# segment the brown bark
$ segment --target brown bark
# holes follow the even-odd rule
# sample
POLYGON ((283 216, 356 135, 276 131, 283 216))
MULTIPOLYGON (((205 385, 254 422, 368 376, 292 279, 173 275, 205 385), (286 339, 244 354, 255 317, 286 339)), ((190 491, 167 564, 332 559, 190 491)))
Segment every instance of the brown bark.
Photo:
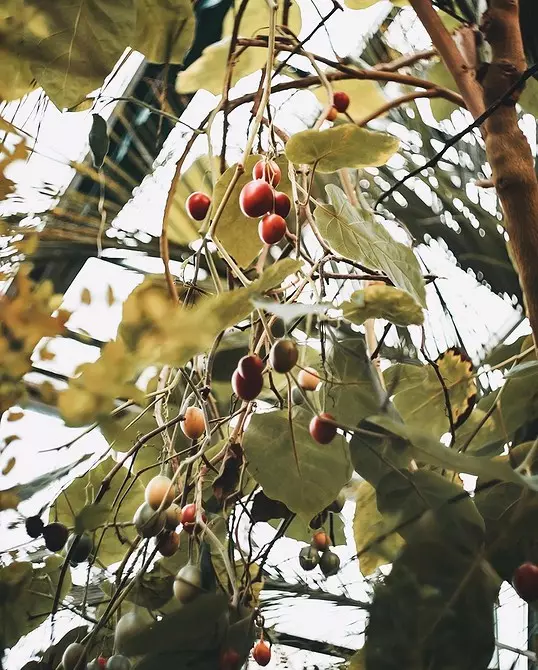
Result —
MULTIPOLYGON (((510 240, 510 248, 519 276, 524 295, 527 313, 533 333, 535 344, 538 340, 538 183, 530 147, 519 126, 515 103, 513 99, 493 113, 486 123, 486 147, 487 157, 492 169, 493 179, 505 216, 505 224, 510 240)), ((519 24, 519 0, 490 0, 490 7, 485 17, 483 28, 486 38, 491 45, 493 58, 483 82, 486 107, 500 98, 510 86, 514 84, 526 68, 526 63, 519 24)))
MULTIPOLYGON (((518 272, 535 344, 538 342, 538 183, 530 147, 519 126, 515 104, 519 95, 515 95, 493 113, 483 126, 487 158, 492 169, 494 183, 504 214, 504 223, 510 239, 509 248, 518 272)), ((519 0, 489 0, 489 7, 482 28, 492 49, 492 62, 487 68, 482 90, 476 81, 471 80, 465 70, 465 63, 452 39, 437 16, 430 0, 410 0, 439 53, 456 81, 468 108, 475 118, 485 109, 501 98, 525 71, 526 65, 519 22, 519 0)))

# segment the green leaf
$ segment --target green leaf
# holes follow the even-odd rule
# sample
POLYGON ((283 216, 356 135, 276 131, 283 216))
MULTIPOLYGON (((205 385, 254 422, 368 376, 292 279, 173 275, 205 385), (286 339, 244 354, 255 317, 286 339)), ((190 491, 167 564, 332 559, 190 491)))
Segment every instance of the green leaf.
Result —
MULTIPOLYGON (((438 61, 429 67, 427 73, 427 78, 437 85, 448 89, 457 92, 458 88, 452 76, 442 61, 438 61)), ((460 107, 452 102, 443 98, 432 98, 430 102, 432 113, 437 121, 441 121, 450 117, 453 112, 460 107)))
POLYGON ((419 264, 411 248, 394 240, 384 226, 376 221, 371 213, 353 207, 348 201, 343 191, 337 186, 330 184, 325 187, 330 204, 319 205, 314 212, 316 223, 322 236, 337 253, 349 259, 357 261, 374 270, 384 272, 396 286, 410 293, 422 307, 426 307, 424 282, 419 264))
MULTIPOLYGON (((267 34, 269 23, 269 11, 267 3, 263 0, 249 0, 241 19, 239 26, 239 36, 249 38, 259 34, 267 34)), ((301 12, 296 2, 290 2, 288 18, 288 25, 295 35, 299 35, 301 28, 301 12)), ((234 9, 233 5, 226 15, 223 24, 223 36, 228 36, 232 34, 236 11, 235 10, 239 5, 238 3, 234 9)), ((285 4, 281 3, 277 11, 277 24, 283 24, 283 17, 285 4)))
MULTIPOLYGON (((66 490, 61 493, 55 502, 57 520, 69 527, 75 526, 78 514, 88 505, 92 503, 104 479, 115 465, 115 461, 110 456, 83 476, 75 478, 66 490)), ((123 493, 118 496, 118 502, 109 515, 109 522, 125 523, 132 522, 135 511, 144 499, 144 486, 140 481, 130 482, 124 488, 123 483, 128 472, 124 468, 112 480, 103 499, 103 504, 111 506, 121 488, 123 493), (127 493, 127 488, 132 482, 130 488, 127 493)), ((116 529, 110 526, 104 529, 96 530, 93 539, 94 545, 98 550, 97 559, 106 566, 121 560, 126 550, 136 535, 135 529, 131 527, 116 529), (119 541, 117 533, 123 538, 124 542, 119 541)), ((54 518, 54 511, 51 511, 51 519, 54 518)))
MULTIPOLYGON (((356 122, 361 120, 368 115, 382 107, 386 101, 381 88, 377 82, 366 80, 351 79, 349 80, 341 80, 334 83, 334 87, 335 91, 341 91, 347 93, 350 99, 350 104, 346 111, 352 118, 356 122)), ((327 92, 326 88, 322 86, 314 90, 314 94, 321 104, 325 106, 328 100, 327 92)), ((325 72, 329 73, 333 71, 330 69, 325 72)))
POLYGON ((326 365, 321 375, 326 380, 321 387, 321 405, 323 410, 333 415, 338 422, 344 425, 355 426, 363 419, 380 411, 382 399, 382 390, 372 365, 367 356, 364 340, 357 338, 350 338, 342 341, 335 342, 326 361, 326 365))
POLYGON ((404 544, 401 536, 397 533, 392 533, 387 537, 383 537, 390 529, 389 525, 378 510, 376 500, 376 490, 370 483, 364 481, 359 484, 357 494, 356 507, 353 522, 353 530, 356 547, 359 558, 359 565, 361 573, 365 578, 371 575, 381 566, 393 562, 404 544))
POLYGON ((333 307, 332 303, 318 303, 314 304, 294 303, 281 303, 266 299, 253 298, 251 301, 254 307, 275 315, 285 323, 289 323, 302 316, 320 314, 324 314, 333 307))
MULTIPOLYGON (((226 250, 237 262, 242 267, 247 267, 256 257, 263 247, 263 243, 259 237, 257 220, 244 216, 239 205, 239 195, 244 185, 252 180, 252 171, 254 166, 262 157, 258 155, 252 155, 247 158, 245 165, 245 171, 236 183, 216 228, 215 234, 226 250)), ((212 215, 214 215, 236 171, 236 165, 233 165, 224 172, 217 182, 214 190, 212 215)))
POLYGON ((383 284, 374 284, 355 292, 350 296, 350 300, 340 304, 344 318, 358 325, 371 318, 383 318, 399 326, 420 325, 424 322, 424 315, 421 307, 408 292, 383 284))
POLYGON ((159 63, 181 64, 193 43, 195 31, 195 17, 192 5, 188 0, 136 0, 136 26, 132 47, 144 54, 148 61, 159 63))
POLYGON ((359 168, 384 165, 394 153, 398 151, 399 140, 387 134, 367 130, 350 123, 345 123, 324 131, 312 130, 307 130, 297 133, 291 137, 286 146, 286 155, 289 161, 295 164, 306 164, 315 166, 316 171, 323 173, 331 173, 343 168, 359 168))
MULTIPOLYGON (((408 425, 421 428, 425 426, 437 439, 449 430, 445 396, 445 391, 432 365, 420 365, 398 364, 387 369, 384 373, 387 384, 394 396, 393 400, 397 410, 408 425)), ((443 380, 449 397, 454 425, 462 424, 475 405, 477 391, 472 362, 454 347, 442 353, 434 363, 443 380)))
POLYGON ((92 531, 106 523, 110 514, 111 510, 109 505, 102 503, 86 505, 76 516, 75 521, 75 533, 80 534, 86 531, 92 531))
POLYGON ((538 371, 538 360, 525 361, 527 362, 520 363, 511 368, 505 373, 504 377, 506 380, 516 378, 522 378, 528 376, 534 376, 538 371))
POLYGON ((25 95, 34 89, 33 76, 29 63, 20 56, 14 53, 2 50, 2 67, 0 71, 0 101, 7 102, 18 99, 25 95))
POLYGON ((304 518, 307 523, 334 500, 342 488, 351 478, 352 470, 346 443, 342 436, 338 436, 328 445, 320 445, 311 438, 308 429, 310 415, 300 408, 293 408, 292 417, 294 444, 291 435, 289 418, 286 410, 253 415, 245 433, 243 445, 250 473, 263 488, 267 496, 282 502, 291 510, 304 518))
POLYGON ((57 0, 52 4, 44 0, 27 0, 26 4, 35 11, 28 28, 35 40, 35 47, 39 49, 40 61, 33 63, 32 70, 36 79, 56 106, 60 109, 73 106, 89 93, 102 86, 104 78, 109 75, 125 48, 131 43, 135 28, 136 10, 134 0, 79 0, 75 2, 68 0, 57 0))
MULTIPOLYGON (((201 56, 182 72, 179 73, 176 83, 176 89, 178 93, 193 93, 202 88, 216 95, 221 94, 225 75, 231 38, 227 37, 205 48, 201 56)), ((244 50, 237 59, 233 68, 231 84, 233 86, 242 78, 263 67, 266 61, 266 49, 251 47, 244 50)))
POLYGON ((450 470, 456 473, 465 473, 490 479, 516 483, 522 486, 526 486, 534 490, 538 490, 538 477, 529 477, 521 475, 508 464, 497 460, 460 453, 443 445, 421 430, 400 424, 384 416, 379 416, 368 419, 373 423, 409 441, 410 449, 416 459, 444 469, 450 470))

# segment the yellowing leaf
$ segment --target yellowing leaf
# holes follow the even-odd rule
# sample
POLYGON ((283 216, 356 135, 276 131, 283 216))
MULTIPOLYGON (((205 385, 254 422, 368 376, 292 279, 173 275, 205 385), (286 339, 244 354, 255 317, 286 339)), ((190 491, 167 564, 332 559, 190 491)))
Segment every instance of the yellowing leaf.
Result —
POLYGON ((384 537, 394 525, 387 523, 378 510, 376 500, 376 491, 370 483, 364 481, 358 486, 356 505, 353 523, 353 530, 359 561, 360 570, 363 576, 367 577, 374 573, 380 566, 390 563, 395 559, 404 544, 403 540, 397 532, 384 537))
MULTIPOLYGON (((334 82, 334 91, 342 91, 348 94, 350 98, 350 103, 347 111, 353 120, 357 122, 369 114, 377 110, 384 105, 386 101, 381 88, 377 82, 368 80, 349 79, 334 82)), ((322 105, 326 105, 328 100, 326 88, 322 86, 317 89, 313 92, 322 105)))
POLYGON ((384 165, 393 154, 398 150, 399 140, 387 134, 364 129, 350 123, 345 123, 324 131, 312 130, 307 130, 297 133, 291 137, 286 146, 286 156, 293 164, 307 164, 315 166, 316 170, 322 173, 330 173, 342 168, 357 168, 384 165))
POLYGON ((350 300, 343 303, 340 307, 343 311, 344 318, 358 325, 370 318, 383 318, 399 326, 420 325, 424 322, 424 315, 421 307, 409 293, 400 289, 383 284, 373 284, 355 292, 351 295, 350 300))
POLYGON ((11 148, 10 145, 11 138, 4 140, 0 146, 0 201, 6 199, 15 189, 15 185, 13 181, 5 176, 4 171, 10 164, 18 160, 23 160, 27 158, 28 149, 25 138, 21 136, 14 126, 4 119, 0 117, 0 131, 14 134, 22 139, 11 148))
POLYGON ((84 288, 82 289, 80 299, 82 304, 89 305, 91 304, 91 294, 88 288, 84 288))
POLYGON ((107 290, 106 298, 108 306, 111 307, 115 302, 115 297, 113 289, 111 285, 108 285, 107 290))
POLYGON ((20 411, 19 412, 15 411, 11 411, 7 416, 7 421, 10 422, 18 421, 24 417, 24 413, 20 411))
POLYGON ((13 468, 16 462, 16 461, 15 457, 10 457, 12 458, 9 458, 6 464, 2 469, 2 474, 5 476, 9 474, 9 473, 13 468))
MULTIPOLYGON (((193 93, 202 88, 216 95, 222 93, 224 79, 230 43, 230 37, 224 39, 205 48, 201 56, 185 70, 179 73, 176 83, 176 89, 178 93, 193 93)), ((258 47, 251 47, 244 50, 235 62, 232 75, 232 86, 236 84, 241 78, 254 72, 262 67, 266 61, 266 50, 258 47)))
POLYGON ((133 48, 141 52, 150 62, 181 64, 194 39, 195 27, 195 18, 192 3, 188 0, 136 0, 136 25, 135 34, 132 44, 133 48))
POLYGON ((354 207, 349 203, 343 191, 335 185, 330 184, 325 187, 330 203, 316 207, 314 214, 320 233, 335 251, 345 257, 359 262, 372 269, 384 272, 396 286, 406 291, 415 298, 418 304, 425 307, 425 293, 424 282, 419 264, 411 248, 394 240, 384 226, 377 222, 371 213, 354 207))
MULTIPOLYGON (((239 29, 239 36, 246 37, 252 37, 258 34, 267 34, 269 23, 269 11, 267 3, 263 0, 249 0, 240 22, 239 29)), ((295 35, 299 34, 301 30, 301 12, 296 2, 291 2, 289 8, 288 25, 295 35)), ((232 34, 235 16, 234 6, 226 14, 223 24, 223 36, 228 36, 232 34)), ((279 7, 277 11, 277 24, 282 24, 285 3, 279 3, 279 7)))
MULTIPOLYGON (((405 364, 400 364, 389 368, 384 372, 387 383, 394 393, 394 404, 404 420, 408 425, 428 429, 438 438, 449 430, 444 389, 432 365, 417 366, 405 364)), ((467 357, 456 349, 448 349, 435 361, 449 396, 453 419, 456 426, 462 423, 470 413, 476 401, 477 388, 472 363, 467 357)))
POLYGON ((75 2, 68 0, 55 0, 53 4, 45 0, 27 0, 27 5, 36 11, 26 28, 26 34, 32 38, 32 44, 39 54, 39 60, 33 63, 32 70, 36 79, 56 106, 60 109, 73 106, 88 94, 101 86, 105 77, 109 75, 125 48, 131 43, 135 28, 136 14, 135 0, 79 0, 75 2))
POLYGON ((7 102, 18 99, 33 90, 36 86, 32 83, 33 77, 28 62, 16 54, 8 52, 1 51, 2 66, 0 70, 0 102, 7 102))

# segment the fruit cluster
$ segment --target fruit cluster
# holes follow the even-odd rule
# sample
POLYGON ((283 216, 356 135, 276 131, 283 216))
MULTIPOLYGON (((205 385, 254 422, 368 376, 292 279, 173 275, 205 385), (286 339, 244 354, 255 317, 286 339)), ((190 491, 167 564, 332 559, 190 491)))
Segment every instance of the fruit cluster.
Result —
MULTIPOLYGON (((285 236, 287 229, 285 220, 291 210, 291 201, 287 194, 276 189, 281 180, 281 169, 275 161, 263 159, 255 164, 252 174, 253 179, 242 188, 239 198, 240 207, 244 215, 250 218, 261 218, 258 229, 259 235, 263 242, 270 245, 278 243, 285 236)), ((205 219, 211 206, 211 199, 207 194, 200 192, 195 192, 190 194, 186 201, 186 211, 191 218, 196 221, 201 221, 205 219)))
POLYGON ((70 555, 70 562, 73 567, 88 560, 93 550, 93 542, 90 536, 85 533, 78 536, 73 534, 69 536, 69 531, 64 524, 57 522, 53 522, 45 525, 40 516, 35 515, 27 518, 25 522, 26 533, 32 538, 36 539, 43 535, 46 547, 49 551, 56 552, 61 551, 65 546, 70 555))
POLYGON ((108 658, 100 656, 87 663, 87 653, 85 645, 76 642, 69 645, 64 652, 61 663, 62 670, 83 670, 84 667, 87 670, 131 670, 131 661, 125 656, 120 654, 116 654, 108 658))
POLYGON ((339 113, 345 113, 349 107, 350 101, 350 97, 346 92, 342 91, 336 91, 333 95, 333 105, 326 117, 328 121, 334 121, 339 113))
POLYGON ((330 538, 324 531, 320 530, 313 533, 311 544, 301 549, 299 555, 299 563, 303 570, 310 571, 319 566, 325 578, 336 575, 340 567, 340 559, 334 552, 330 551, 330 538))

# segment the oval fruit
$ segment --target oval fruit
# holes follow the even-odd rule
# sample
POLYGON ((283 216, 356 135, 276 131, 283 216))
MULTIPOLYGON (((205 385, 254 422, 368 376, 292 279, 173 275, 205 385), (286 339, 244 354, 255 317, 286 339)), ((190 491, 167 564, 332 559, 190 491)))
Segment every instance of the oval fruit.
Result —
POLYGON ((263 666, 268 665, 271 659, 271 650, 268 644, 265 641, 261 640, 255 644, 252 654, 254 659, 258 665, 263 666))
POLYGON ((114 646, 119 655, 127 654, 129 647, 142 631, 146 630, 149 624, 153 623, 153 619, 147 611, 139 609, 139 610, 126 613, 117 622, 114 635, 114 646))
MULTIPOLYGON (((71 554, 70 560, 77 564, 86 561, 89 557, 93 548, 93 543, 91 537, 86 534, 82 534, 78 539, 78 541, 71 554)), ((72 534, 67 541, 67 551, 69 551, 74 543, 77 536, 72 534)))
POLYGON ((235 370, 232 376, 232 387, 235 394, 241 399, 246 401, 250 401, 256 398, 260 393, 263 387, 263 377, 260 372, 259 376, 252 375, 248 378, 244 378, 239 372, 238 370, 235 370))
POLYGON ((297 379, 299 386, 306 391, 315 391, 320 381, 319 375, 315 369, 311 367, 308 367, 299 371, 297 379))
POLYGON ((312 546, 306 546, 301 549, 299 555, 299 562, 302 569, 306 571, 310 571, 314 569, 319 563, 319 554, 317 550, 312 546))
POLYGON ((326 532, 322 531, 318 531, 313 534, 311 543, 313 547, 319 551, 324 551, 330 548, 331 543, 330 538, 326 532))
POLYGON ((188 214, 193 220, 198 221, 204 220, 209 210, 211 203, 211 198, 203 192, 194 192, 188 196, 185 207, 188 214))
POLYGON ((158 475, 151 479, 147 485, 145 491, 145 502, 154 510, 158 510, 162 503, 164 509, 168 507, 172 504, 175 496, 174 489, 171 479, 163 475, 158 475))
POLYGON ((340 566, 340 560, 338 556, 334 553, 328 550, 322 554, 320 560, 319 565, 322 572, 326 578, 332 576, 336 575, 339 570, 340 566))
POLYGON ((274 192, 274 212, 284 218, 288 216, 291 210, 291 201, 287 194, 283 192, 274 192))
POLYGON ((525 562, 514 570, 513 581, 514 588, 520 597, 527 602, 530 603, 538 600, 538 566, 530 562, 525 562))
POLYGON ((282 373, 287 373, 294 367, 298 359, 298 350, 295 341, 290 339, 280 339, 275 342, 271 348, 269 356, 269 361, 275 372, 282 373))
POLYGON ((166 529, 171 530, 175 530, 181 521, 181 508, 176 503, 172 503, 165 511, 166 518, 165 521, 165 525, 166 529))
MULTIPOLYGON (((196 526, 196 522, 197 512, 196 504, 192 503, 184 506, 181 513, 181 522, 185 531, 190 534, 191 534, 197 530, 196 526)), ((206 523, 207 519, 203 509, 201 513, 201 518, 204 523, 206 523)))
POLYGON ((329 111, 329 112, 326 117, 326 120, 330 121, 334 121, 337 117, 338 113, 338 110, 333 106, 329 111))
POLYGON ((252 376, 257 376, 262 374, 265 366, 261 358, 255 354, 250 354, 252 355, 245 356, 240 359, 237 366, 237 370, 244 379, 248 379, 252 376))
POLYGON ((262 216, 272 210, 274 199, 273 189, 267 182, 261 179, 257 179, 249 182, 242 188, 239 198, 239 202, 241 210, 245 216, 252 218, 257 218, 262 216))
POLYGON ((180 542, 180 535, 173 531, 159 535, 156 541, 156 545, 159 552, 162 556, 167 557, 174 555, 179 548, 180 542))
POLYGON ((314 417, 313 417, 309 425, 309 431, 312 438, 317 442, 321 444, 329 444, 334 438, 336 436, 337 430, 336 426, 329 421, 334 421, 334 417, 327 413, 323 413, 314 417))
POLYGON ((130 670, 132 666, 130 661, 127 657, 120 654, 115 655, 110 657, 107 662, 106 670, 130 670))
POLYGON ((47 549, 50 551, 55 552, 60 551, 65 545, 69 535, 67 527, 65 525, 58 522, 53 522, 43 528, 43 535, 47 549))
POLYGON ((205 432, 205 421, 203 412, 199 407, 188 407, 185 413, 185 418, 181 423, 181 429, 186 436, 193 440, 200 438, 205 432))
POLYGON ((29 516, 25 522, 25 528, 27 533, 30 537, 35 539, 41 536, 45 525, 40 516, 29 516))
POLYGON ((234 649, 229 648, 231 649, 227 649, 221 654, 219 666, 219 670, 238 670, 241 666, 241 658, 238 652, 234 649))
POLYGON ((275 161, 260 160, 254 166, 252 174, 254 180, 263 180, 269 183, 275 188, 281 181, 281 169, 275 161))
POLYGON ((267 244, 274 244, 282 240, 287 230, 286 223, 283 217, 277 214, 268 214, 261 219, 258 228, 258 233, 261 240, 267 244))
POLYGON ((76 642, 67 646, 62 656, 62 660, 61 662, 63 670, 82 670, 86 664, 85 656, 86 658, 85 646, 76 642))
POLYGON ((180 569, 175 578, 173 589, 174 595, 181 603, 185 604, 190 602, 200 595, 202 590, 201 585, 202 577, 200 568, 192 564, 188 564, 180 569))
POLYGON ((144 538, 153 537, 159 534, 164 528, 166 520, 166 513, 163 511, 157 512, 147 503, 143 503, 137 510, 134 515, 133 522, 139 535, 144 538))
POLYGON ((333 103, 334 107, 338 112, 343 113, 348 109, 350 102, 350 97, 346 92, 342 91, 336 91, 333 95, 333 103))

